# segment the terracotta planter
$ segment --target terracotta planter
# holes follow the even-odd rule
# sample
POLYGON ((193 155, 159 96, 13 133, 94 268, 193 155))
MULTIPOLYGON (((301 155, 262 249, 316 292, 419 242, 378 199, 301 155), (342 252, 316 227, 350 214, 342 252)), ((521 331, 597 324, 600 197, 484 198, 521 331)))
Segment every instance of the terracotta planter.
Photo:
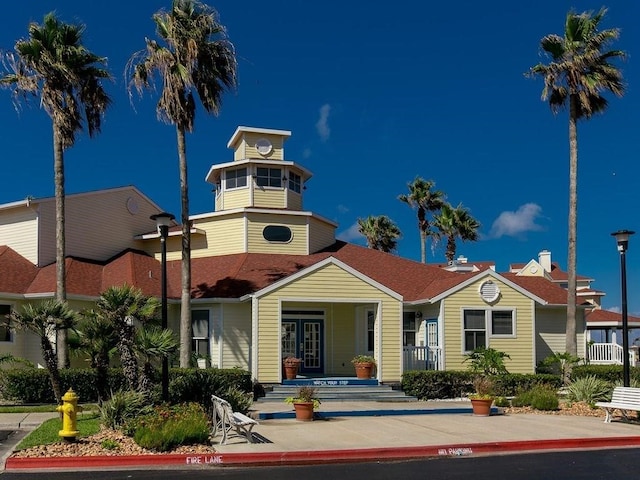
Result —
POLYGON ((300 361, 286 361, 283 363, 284 367, 285 378, 289 380, 296 379, 298 373, 300 361))
POLYGON ((296 420, 301 421, 313 421, 314 413, 314 402, 295 402, 293 403, 296 415, 296 420))
POLYGON ((363 363, 356 363, 354 364, 356 375, 358 379, 370 379, 372 375, 373 367, 374 369, 374 364, 370 362, 365 362, 363 363))
POLYGON ((473 415, 478 416, 490 416, 491 412, 491 407, 493 403, 493 397, 488 399, 471 399, 472 406, 473 410, 473 415))

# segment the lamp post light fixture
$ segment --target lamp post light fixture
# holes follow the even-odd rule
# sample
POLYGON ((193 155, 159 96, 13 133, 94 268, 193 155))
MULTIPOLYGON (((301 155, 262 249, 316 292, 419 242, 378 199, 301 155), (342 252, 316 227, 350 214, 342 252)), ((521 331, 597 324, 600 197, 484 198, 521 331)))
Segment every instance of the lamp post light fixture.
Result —
MULTIPOLYGON (((161 322, 162 329, 168 329, 167 300, 167 256, 166 241, 168 236, 168 232, 171 222, 175 219, 175 215, 165 212, 150 216, 150 218, 155 221, 160 235, 161 249, 161 322)), ((166 355, 162 361, 162 398, 166 403, 169 399, 169 360, 166 355)))
POLYGON ((629 349, 628 326, 627 301, 626 268, 626 251, 628 247, 628 238, 636 232, 628 230, 621 230, 610 234, 616 238, 617 246, 620 256, 621 273, 622 317, 623 343, 623 383, 625 387, 630 387, 630 370, 629 349))

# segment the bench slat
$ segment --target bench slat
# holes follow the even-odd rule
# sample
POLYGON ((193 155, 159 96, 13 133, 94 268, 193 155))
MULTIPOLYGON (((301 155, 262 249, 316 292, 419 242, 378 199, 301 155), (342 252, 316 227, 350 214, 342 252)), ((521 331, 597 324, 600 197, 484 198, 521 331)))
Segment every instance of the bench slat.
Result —
POLYGON ((625 411, 640 411, 640 388, 630 387, 615 387, 610 402, 597 402, 595 406, 605 409, 606 414, 605 423, 611 423, 611 412, 616 409, 623 411, 623 416, 627 417, 625 411))

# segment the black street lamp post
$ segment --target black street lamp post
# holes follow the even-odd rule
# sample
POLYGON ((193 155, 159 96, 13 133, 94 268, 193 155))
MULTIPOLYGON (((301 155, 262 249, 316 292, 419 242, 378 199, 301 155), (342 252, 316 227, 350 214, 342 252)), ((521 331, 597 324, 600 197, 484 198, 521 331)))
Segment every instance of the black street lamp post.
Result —
MULTIPOLYGON (((156 222, 158 230, 160 234, 161 250, 161 323, 162 329, 168 329, 167 299, 167 253, 166 242, 170 223, 174 220, 175 216, 167 212, 163 212, 149 217, 156 222)), ((162 398, 166 403, 169 399, 169 360, 166 355, 162 361, 162 398)))
POLYGON ((616 238, 618 250, 620 254, 621 276, 621 284, 622 306, 621 304, 622 316, 623 344, 623 383, 625 387, 630 387, 630 371, 629 350, 627 300, 626 269, 626 251, 628 247, 628 238, 636 232, 628 230, 621 230, 610 234, 616 238))

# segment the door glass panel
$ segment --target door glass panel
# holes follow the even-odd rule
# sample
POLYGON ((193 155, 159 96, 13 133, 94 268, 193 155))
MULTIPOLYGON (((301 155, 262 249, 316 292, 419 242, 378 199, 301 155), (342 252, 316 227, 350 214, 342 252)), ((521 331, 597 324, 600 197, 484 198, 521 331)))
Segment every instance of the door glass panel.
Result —
POLYGON ((317 322, 304 322, 304 367, 307 368, 315 369, 320 367, 320 324, 317 322))
POLYGON ((282 322, 282 354, 283 358, 288 356, 297 357, 296 345, 297 341, 296 340, 296 322, 282 322))
POLYGON ((427 325, 427 345, 430 347, 434 347, 438 346, 437 329, 437 323, 433 322, 428 322, 427 325))

